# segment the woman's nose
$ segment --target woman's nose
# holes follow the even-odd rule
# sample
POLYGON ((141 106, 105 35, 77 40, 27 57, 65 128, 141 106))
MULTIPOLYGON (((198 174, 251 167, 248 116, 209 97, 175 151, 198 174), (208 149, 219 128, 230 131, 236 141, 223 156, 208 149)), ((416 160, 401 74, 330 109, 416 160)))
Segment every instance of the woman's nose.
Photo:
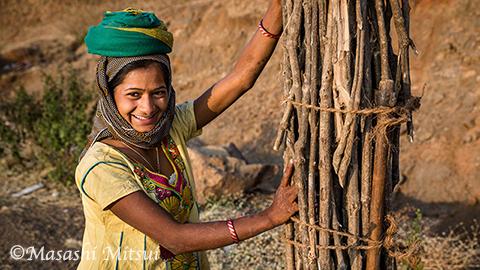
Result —
POLYGON ((155 112, 156 111, 155 104, 153 98, 149 95, 143 95, 141 99, 140 98, 140 103, 138 107, 143 114, 145 114, 145 116, 149 116, 155 112))

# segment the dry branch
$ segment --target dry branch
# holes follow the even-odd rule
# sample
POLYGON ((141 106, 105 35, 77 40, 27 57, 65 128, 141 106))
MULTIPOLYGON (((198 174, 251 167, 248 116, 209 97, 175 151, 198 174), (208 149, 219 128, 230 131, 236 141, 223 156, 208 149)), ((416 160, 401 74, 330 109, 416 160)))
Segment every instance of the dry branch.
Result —
MULTIPOLYGON (((332 186, 331 149, 331 145, 332 141, 331 136, 331 114, 328 112, 320 112, 319 149, 319 179, 320 184, 319 193, 319 225, 329 227, 331 222, 330 218, 331 208, 331 199, 330 195, 332 186)), ((322 72, 320 92, 320 105, 327 108, 332 106, 332 82, 333 78, 332 51, 333 44, 332 39, 334 24, 332 13, 332 5, 329 5, 327 24, 326 43, 324 55, 322 63, 322 72)), ((319 265, 321 269, 331 269, 331 260, 329 255, 329 251, 325 250, 319 252, 319 265)), ((328 245, 329 241, 329 234, 320 231, 319 242, 320 245, 328 245)))

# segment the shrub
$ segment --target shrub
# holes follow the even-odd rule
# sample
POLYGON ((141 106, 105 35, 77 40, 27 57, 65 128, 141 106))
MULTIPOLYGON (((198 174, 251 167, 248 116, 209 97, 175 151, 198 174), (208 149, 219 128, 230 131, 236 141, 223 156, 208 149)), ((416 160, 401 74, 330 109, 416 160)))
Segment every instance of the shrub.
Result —
POLYGON ((5 103, 0 109, 4 113, 0 123, 0 133, 2 140, 0 151, 17 157, 22 164, 26 160, 34 158, 40 162, 39 166, 45 168, 51 168, 47 178, 68 184, 73 183, 74 172, 78 157, 86 142, 86 138, 89 132, 93 110, 90 105, 92 101, 92 91, 86 87, 85 81, 78 77, 73 69, 56 77, 45 75, 43 93, 41 98, 36 100, 22 88, 18 90, 14 100, 5 103), (21 155, 21 147, 30 143, 34 146, 33 157, 21 155))
POLYGON ((0 147, 0 153, 3 154, 9 150, 14 157, 21 159, 20 152, 20 146, 27 138, 31 132, 34 122, 39 116, 39 109, 32 96, 27 93, 23 87, 20 87, 12 102, 4 102, 0 107, 1 116, 3 116, 0 122, 0 132, 1 136, 0 147))

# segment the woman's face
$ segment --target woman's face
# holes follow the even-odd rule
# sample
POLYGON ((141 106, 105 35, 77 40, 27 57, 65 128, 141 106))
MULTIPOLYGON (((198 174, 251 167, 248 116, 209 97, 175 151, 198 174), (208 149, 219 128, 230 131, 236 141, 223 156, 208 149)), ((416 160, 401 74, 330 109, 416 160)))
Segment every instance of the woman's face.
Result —
POLYGON ((155 125, 160 119, 162 115, 167 109, 169 97, 164 75, 160 67, 156 64, 152 64, 145 68, 141 68, 135 69, 129 72, 121 83, 114 88, 114 99, 120 115, 138 132, 147 132, 153 129, 155 125))

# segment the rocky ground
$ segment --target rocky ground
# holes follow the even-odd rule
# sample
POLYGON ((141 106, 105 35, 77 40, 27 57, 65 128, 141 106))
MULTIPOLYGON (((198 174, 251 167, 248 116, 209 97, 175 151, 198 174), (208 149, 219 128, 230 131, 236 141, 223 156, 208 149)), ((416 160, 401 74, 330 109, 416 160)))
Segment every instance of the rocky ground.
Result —
MULTIPOLYGON (((480 217, 480 112, 480 64, 479 10, 475 0, 412 0, 412 35, 420 54, 411 58, 413 93, 422 96, 422 107, 415 114, 416 140, 412 145, 403 138, 401 148, 401 172, 404 180, 396 199, 397 210, 406 235, 416 217, 414 209, 421 209, 425 232, 421 235, 436 246, 424 246, 424 253, 445 255, 463 254, 463 260, 471 260, 480 253, 477 238, 449 236, 448 231, 463 222, 468 230, 474 223, 474 218, 480 217)), ((92 82, 95 66, 95 57, 88 55, 82 41, 88 26, 99 22, 102 11, 122 9, 133 4, 126 1, 109 1, 99 2, 90 0, 68 1, 43 0, 23 2, 4 0, 0 2, 2 10, 0 34, 0 101, 10 96, 18 85, 23 85, 31 93, 42 92, 42 74, 54 74, 70 66, 76 68, 81 76, 92 82)), ((174 51, 171 56, 174 70, 174 84, 180 102, 194 98, 228 72, 237 55, 251 34, 268 3, 261 0, 246 1, 242 0, 183 0, 179 1, 143 1, 138 7, 155 12, 168 23, 175 37, 174 51)), ((44 173, 36 170, 35 164, 27 170, 2 159, 0 181, 0 257, 2 269, 63 269, 75 267, 74 261, 48 263, 39 265, 28 262, 12 262, 7 252, 14 243, 49 247, 55 249, 78 249, 83 229, 83 218, 79 195, 74 187, 66 187, 45 181, 44 173), (45 187, 29 195, 12 199, 11 194, 40 181, 45 187)), ((283 49, 280 45, 254 89, 205 129, 196 144, 218 146, 234 143, 249 163, 281 165, 281 154, 271 150, 276 130, 282 111, 281 80, 278 80, 283 49)), ((278 229, 241 244, 210 252, 210 259, 214 269, 280 269, 282 264, 282 247, 278 229)), ((235 211, 239 214, 251 213, 268 205, 272 195, 257 192, 238 198, 231 198, 205 204, 202 217, 206 220, 221 219, 235 211)), ((262 191, 274 188, 276 181, 261 182, 262 191)), ((444 268, 429 260, 432 269, 463 269, 459 266, 444 268)))

